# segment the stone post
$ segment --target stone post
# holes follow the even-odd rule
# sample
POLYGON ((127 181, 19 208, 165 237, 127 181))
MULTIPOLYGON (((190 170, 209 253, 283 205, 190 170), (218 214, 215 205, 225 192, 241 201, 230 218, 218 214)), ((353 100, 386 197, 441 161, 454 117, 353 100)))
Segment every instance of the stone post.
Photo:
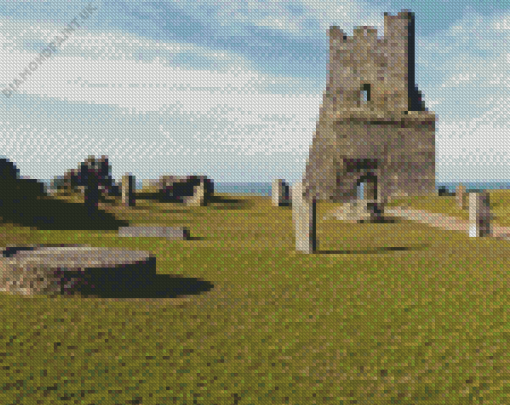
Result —
POLYGON ((456 189, 456 198, 457 204, 460 209, 465 209, 466 207, 466 201, 467 197, 466 192, 466 188, 461 184, 459 184, 456 189))
POLYGON ((122 205, 130 207, 135 205, 134 187, 135 183, 135 177, 131 175, 127 174, 122 177, 122 205))
POLYGON ((469 233, 469 237, 481 237, 490 236, 491 232, 490 219, 491 219, 490 204, 490 197, 488 191, 484 191, 480 192, 473 192, 468 194, 469 198, 469 220, 470 224, 469 233))
POLYGON ((272 202, 273 206, 283 206, 289 204, 289 187, 285 181, 281 179, 274 179, 272 185, 272 202))
POLYGON ((296 251, 308 254, 313 253, 317 250, 316 229, 316 202, 314 198, 310 203, 303 195, 305 191, 302 181, 292 186, 292 211, 293 225, 295 234, 296 246, 296 251))

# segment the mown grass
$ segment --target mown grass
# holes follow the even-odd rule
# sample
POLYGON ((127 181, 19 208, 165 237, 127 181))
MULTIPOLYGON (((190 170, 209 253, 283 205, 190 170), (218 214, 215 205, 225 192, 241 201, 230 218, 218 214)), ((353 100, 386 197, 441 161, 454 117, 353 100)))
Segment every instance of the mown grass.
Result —
MULTIPOLYGON (((66 214, 66 230, 4 224, 0 226, 0 244, 47 243, 74 243, 148 250, 157 255, 157 273, 210 281, 214 287, 199 294, 170 298, 61 297, 53 298, 0 295, 0 404, 302 404, 501 404, 510 402, 508 298, 510 243, 502 240, 470 238, 461 232, 450 232, 411 222, 353 224, 321 219, 337 204, 318 203, 318 254, 311 255, 295 254, 290 207, 272 207, 268 197, 221 195, 208 207, 187 208, 181 205, 146 199, 139 193, 136 208, 126 209, 111 201, 101 208, 123 222, 189 227, 194 240, 172 241, 156 238, 117 238, 112 227, 84 226, 83 216, 66 214)), ((448 197, 430 198, 436 210, 451 209, 448 197)), ((424 200, 405 199, 413 208, 424 209, 424 200)), ((492 200, 503 213, 503 192, 492 200)))

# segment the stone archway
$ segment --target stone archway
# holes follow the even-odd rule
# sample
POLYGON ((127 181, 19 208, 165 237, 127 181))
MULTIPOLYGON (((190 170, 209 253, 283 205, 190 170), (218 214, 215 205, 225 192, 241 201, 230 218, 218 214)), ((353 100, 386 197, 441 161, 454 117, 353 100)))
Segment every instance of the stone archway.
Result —
POLYGON ((384 205, 382 194, 381 186, 378 180, 380 174, 377 168, 377 162, 368 159, 364 161, 358 160, 355 166, 344 172, 343 183, 346 187, 343 189, 344 195, 344 201, 342 206, 335 215, 337 219, 360 222, 368 222, 379 221, 383 219, 384 205), (372 167, 366 167, 369 161, 372 167), (364 193, 359 193, 361 187, 364 193))
POLYGON ((370 220, 375 221, 381 220, 384 212, 384 201, 380 199, 381 194, 378 185, 378 180, 377 175, 370 171, 360 176, 356 183, 358 188, 363 183, 363 195, 361 199, 358 199, 357 204, 362 210, 369 214, 370 220))

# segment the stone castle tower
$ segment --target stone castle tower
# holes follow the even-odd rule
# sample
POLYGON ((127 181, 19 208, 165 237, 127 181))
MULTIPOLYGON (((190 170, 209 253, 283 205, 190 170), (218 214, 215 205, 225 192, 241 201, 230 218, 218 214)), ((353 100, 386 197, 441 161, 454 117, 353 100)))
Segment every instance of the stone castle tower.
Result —
POLYGON ((365 182, 365 199, 381 201, 391 196, 429 195, 435 192, 435 114, 427 110, 415 83, 415 35, 414 14, 405 10, 396 16, 384 15, 384 38, 379 39, 375 27, 355 27, 353 37, 348 37, 336 26, 329 28, 330 45, 329 74, 317 125, 303 180, 304 189, 303 196, 308 200, 314 199, 345 203, 357 199, 357 186, 365 182))

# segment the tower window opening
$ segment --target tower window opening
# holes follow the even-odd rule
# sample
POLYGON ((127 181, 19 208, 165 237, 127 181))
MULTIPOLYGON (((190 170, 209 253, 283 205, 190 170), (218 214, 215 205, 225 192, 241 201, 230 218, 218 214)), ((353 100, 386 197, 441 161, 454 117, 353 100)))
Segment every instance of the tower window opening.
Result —
POLYGON ((363 104, 367 104, 370 100, 370 84, 363 84, 361 91, 361 103, 363 104))

